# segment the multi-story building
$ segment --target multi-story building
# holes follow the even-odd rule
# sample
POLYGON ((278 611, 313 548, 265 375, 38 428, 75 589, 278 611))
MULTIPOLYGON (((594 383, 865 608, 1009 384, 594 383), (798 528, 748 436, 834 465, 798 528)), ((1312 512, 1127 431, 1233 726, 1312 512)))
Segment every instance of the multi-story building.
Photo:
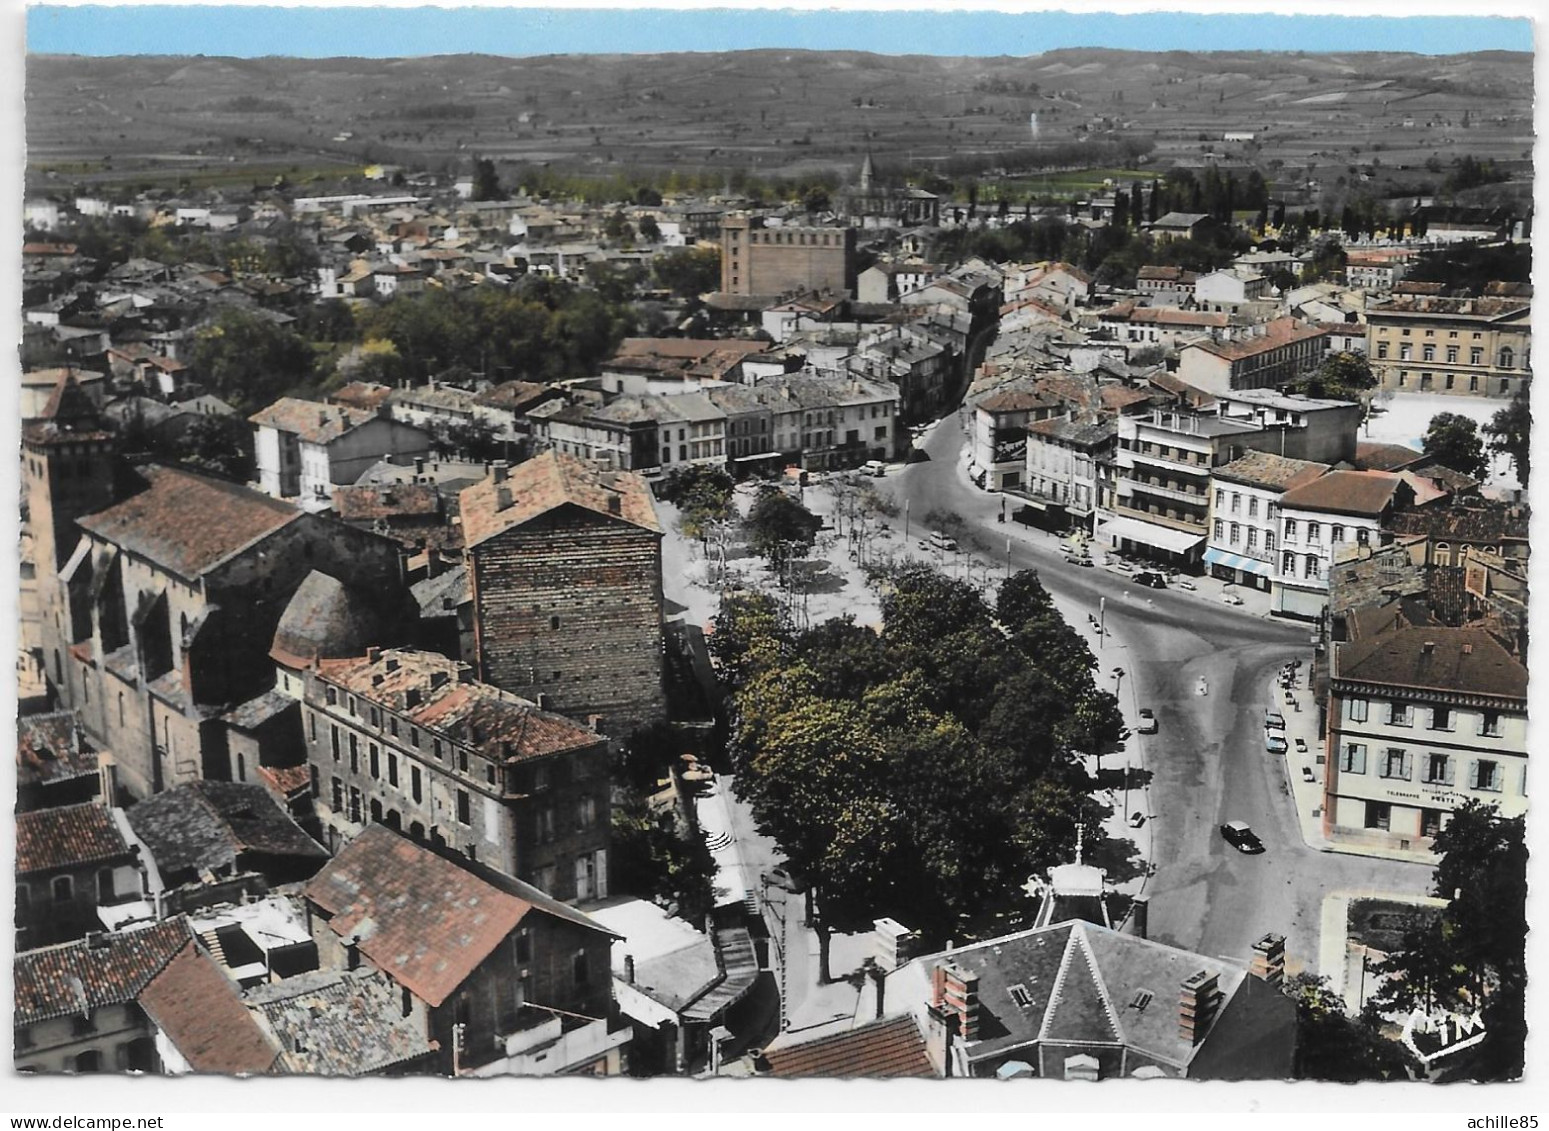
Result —
POLYGON ((1194 284, 1194 298, 1200 309, 1215 312, 1229 312, 1244 304, 1265 298, 1268 294, 1270 283, 1267 277, 1255 270, 1242 268, 1227 268, 1201 275, 1194 284))
POLYGON ((367 965, 392 979, 400 991, 402 1016, 415 1021, 437 1051, 433 1069, 445 1075, 554 1074, 614 1075, 621 1072, 630 1029, 615 1027, 608 954, 614 935, 585 915, 532 886, 479 865, 451 860, 382 826, 370 826, 353 839, 305 888, 309 922, 323 969, 339 970, 367 965))
POLYGON ((1362 407, 1354 402, 1284 394, 1268 388, 1224 392, 1217 395, 1217 411, 1223 419, 1252 423, 1277 437, 1262 449, 1290 458, 1330 464, 1355 461, 1357 455, 1358 433, 1362 418, 1362 407))
POLYGON ((81 937, 104 928, 97 909, 139 897, 143 887, 137 854, 111 810, 94 802, 70 806, 35 810, 16 815, 16 927, 19 948, 24 949, 81 937))
POLYGON ((1345 280, 1348 286, 1370 291, 1387 292, 1407 275, 1408 270, 1418 253, 1412 249, 1402 248, 1351 249, 1346 254, 1345 280))
POLYGON ((1390 540, 1383 529, 1388 517, 1412 503, 1414 492, 1401 476, 1387 472, 1335 470, 1286 491, 1280 497, 1280 536, 1275 571, 1272 610, 1275 614, 1307 619, 1322 619, 1328 604, 1330 566, 1336 555, 1348 546, 1380 545, 1390 540))
POLYGON ((320 821, 336 845, 369 824, 383 824, 419 842, 441 845, 528 882, 561 899, 583 901, 607 897, 610 811, 608 742, 603 736, 512 694, 473 680, 470 667, 432 652, 374 648, 358 658, 321 660, 304 674, 303 726, 320 821))
POLYGON ((351 484, 380 459, 391 457, 410 459, 430 455, 431 441, 426 431, 393 419, 385 408, 372 411, 285 397, 249 417, 255 428, 255 459, 260 489, 276 498, 300 498, 306 506, 329 499, 335 486, 351 484))
POLYGON ((1367 308, 1367 353, 1382 390, 1484 396, 1509 399, 1530 379, 1530 301, 1517 298, 1454 298, 1426 295, 1401 295, 1367 308))
POLYGON ((1036 509, 1043 507, 1052 526, 1072 525, 1089 532, 1099 499, 1099 467, 1104 458, 1111 457, 1117 438, 1117 424, 1113 418, 1081 419, 1067 415, 1037 421, 1028 425, 1026 439, 1026 502, 1036 509))
POLYGON ((1058 401, 1030 390, 998 392, 986 397, 974 407, 973 466, 976 474, 983 472, 985 489, 995 491, 1022 487, 1030 474, 1027 455, 1029 426, 1034 422, 1048 419, 1063 411, 1058 401))
POLYGON ((1210 476, 1215 468, 1240 457, 1245 451, 1267 446, 1273 436, 1256 425, 1208 415, 1156 410, 1147 416, 1121 416, 1117 422, 1113 496, 1107 508, 1098 515, 1097 536, 1119 551, 1136 553, 1191 570, 1200 568, 1208 529, 1210 476))
POLYGON ((1518 817, 1527 810, 1527 669, 1489 633, 1480 629, 1391 623, 1391 628, 1334 645, 1330 662, 1324 814, 1324 833, 1334 840, 1376 840, 1390 847, 1423 850, 1456 808, 1469 798, 1498 805, 1502 817, 1518 817))
POLYGON ((1210 485, 1209 534, 1203 559, 1213 576, 1268 592, 1276 573, 1281 497, 1287 491, 1317 479, 1330 470, 1329 465, 1285 457, 1262 451, 1252 451, 1212 471, 1210 485))
POLYGON ((661 526, 645 480, 631 473, 602 471, 570 456, 549 451, 511 470, 497 464, 488 478, 461 493, 460 503, 473 612, 477 678, 536 701, 544 707, 589 723, 594 715, 604 733, 621 737, 664 716, 663 682, 661 526))
POLYGON ((895 459, 908 436, 902 425, 900 392, 893 385, 852 374, 806 370, 762 381, 759 388, 772 387, 779 391, 781 400, 772 413, 777 444, 804 468, 819 470, 854 468, 869 459, 895 459))
POLYGON ((855 228, 767 224, 762 217, 739 214, 724 217, 721 232, 722 257, 721 292, 737 295, 781 295, 794 291, 843 291, 854 293, 856 286, 856 232, 855 228))
POLYGON ((271 690, 274 671, 266 652, 288 599, 315 568, 387 597, 403 588, 402 562, 395 542, 318 516, 245 487, 183 470, 151 466, 143 469, 144 490, 77 523, 85 535, 61 573, 62 599, 56 613, 64 648, 46 658, 64 704, 78 710, 90 741, 110 755, 116 787, 139 799, 183 781, 233 779, 223 713, 271 690))
POLYGON ((771 385, 729 385, 707 390, 708 399, 725 415, 727 465, 733 475, 738 476, 758 468, 782 465, 786 456, 776 447, 773 424, 774 406, 782 399, 778 389, 771 385))
POLYGON ((919 423, 933 418, 946 402, 950 378, 954 371, 952 352, 920 332, 905 328, 895 328, 883 333, 863 338, 858 349, 847 361, 850 371, 875 381, 890 382, 898 388, 905 421, 919 423))
POLYGON ((1325 328, 1285 317, 1264 324, 1255 334, 1241 340, 1221 342, 1209 341, 1189 343, 1179 351, 1178 377, 1195 387, 1214 394, 1246 389, 1274 387, 1285 384, 1317 368, 1326 353, 1329 334, 1325 328))

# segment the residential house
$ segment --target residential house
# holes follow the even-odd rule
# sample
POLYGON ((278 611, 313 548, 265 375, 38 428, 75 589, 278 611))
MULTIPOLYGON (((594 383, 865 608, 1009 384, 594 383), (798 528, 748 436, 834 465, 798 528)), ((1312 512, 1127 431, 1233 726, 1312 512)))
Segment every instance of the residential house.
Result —
POLYGON ((1248 303, 1263 300, 1268 296, 1270 284, 1267 277, 1254 270, 1241 268, 1228 268, 1200 275, 1194 285, 1194 300, 1200 309, 1217 312, 1230 312, 1248 303))
POLYGON ((473 680, 468 666, 434 653, 403 649, 373 650, 352 659, 324 659, 306 673, 303 707, 309 765, 319 788, 316 804, 324 827, 336 845, 368 823, 382 823, 419 841, 442 846, 534 884, 563 900, 585 902, 607 896, 610 828, 609 751, 605 737, 512 694, 473 680))
POLYGON ((550 710, 589 722, 594 714, 603 733, 621 737, 662 718, 666 708, 663 688, 661 527, 648 486, 637 474, 598 470, 569 455, 549 451, 511 470, 496 466, 488 478, 462 492, 460 506, 473 605, 477 678, 534 700, 550 710))
POLYGON ((320 970, 252 987, 243 994, 242 1002, 257 1018, 279 1050, 273 1074, 339 1077, 402 1076, 432 1071, 436 1051, 422 1018, 402 1009, 402 991, 389 975, 365 966, 355 970, 320 970))
POLYGON ((1155 305, 1183 306, 1193 298, 1194 287, 1198 279, 1198 273, 1174 266, 1146 265, 1137 270, 1136 288, 1143 296, 1149 296, 1155 305))
POLYGON ((1237 341, 1189 343, 1179 351, 1178 377, 1193 386, 1215 394, 1234 391, 1283 385, 1317 368, 1326 353, 1328 330, 1287 317, 1276 319, 1256 329, 1252 336, 1237 341))
POLYGON ((588 917, 527 884, 473 864, 451 861, 381 825, 372 825, 351 840, 305 890, 321 961, 325 970, 369 966, 390 978, 400 990, 401 1013, 422 1020, 423 1030, 436 1049, 434 1070, 444 1075, 547 1074, 615 1075, 622 1071, 629 1029, 614 1027, 609 972, 611 934, 588 917))
POLYGON ((1202 226, 1211 220, 1208 214, 1201 214, 1178 212, 1169 212, 1146 224, 1144 228, 1158 240, 1164 240, 1193 238, 1202 226))
POLYGON ((17 716, 17 812, 78 804, 94 800, 101 792, 101 778, 97 752, 88 743, 78 716, 73 710, 17 716))
POLYGON ((409 458, 430 455, 431 439, 425 430, 392 418, 385 409, 359 410, 286 396, 248 418, 255 427, 255 458, 260 489, 276 498, 298 498, 303 505, 327 504, 335 486, 354 483, 365 470, 382 458, 394 456, 409 458))
POLYGON ((786 454, 775 446, 774 409, 781 399, 778 389, 771 384, 725 386, 706 390, 709 400, 725 415, 727 465, 735 478, 762 469, 771 469, 784 465, 786 454))
POLYGON ((1348 286, 1381 293, 1387 293, 1406 276, 1418 254, 1413 248, 1372 248, 1368 249, 1349 249, 1346 254, 1345 281, 1348 286))
POLYGON ((372 291, 377 297, 385 299, 401 294, 405 296, 423 294, 425 287, 425 273, 419 268, 400 263, 388 262, 373 266, 371 281, 372 291))
POLYGON ((139 993, 138 1005, 151 1024, 162 1073, 175 1076, 191 1073, 228 1076, 249 1076, 270 1074, 279 1059, 280 1046, 244 1003, 236 985, 218 963, 191 938, 139 993))
POLYGON ((942 270, 938 265, 919 262, 879 262, 858 274, 856 298, 863 303, 892 303, 924 286, 942 270))
POLYGON ((113 812, 98 803, 89 803, 23 812, 16 816, 16 924, 18 949, 27 949, 82 937, 103 928, 97 909, 138 897, 143 886, 136 850, 128 841, 113 812))
POLYGON ((1390 539, 1383 530, 1390 516, 1412 503, 1413 491, 1398 475, 1383 472, 1335 470, 1287 490, 1280 497, 1281 528, 1274 582, 1273 613, 1280 615, 1321 621, 1328 603, 1330 564, 1344 547, 1384 543, 1390 539))
POLYGON ((991 394, 979 401, 974 410, 972 473, 985 475, 983 486, 988 490, 997 491, 1022 487, 1029 472, 1027 454, 1029 425, 1050 418, 1063 411, 1057 400, 1033 391, 1010 390, 991 394))
POLYGON ((745 383, 744 362, 768 350, 768 343, 761 341, 725 339, 649 338, 626 338, 612 358, 602 364, 601 372, 602 386, 605 392, 638 394, 657 393, 671 394, 697 389, 707 384, 745 383))
POLYGON ((934 418, 947 402, 956 372, 955 359, 951 351, 908 327, 897 327, 862 339, 857 350, 847 361, 850 371, 876 382, 890 382, 898 388, 905 423, 920 423, 934 418))
POLYGON ((1250 451, 1211 472, 1210 483, 1209 534, 1203 559, 1212 576, 1269 593, 1277 568, 1277 541, 1280 535, 1280 499, 1286 491, 1315 480, 1331 470, 1329 464, 1291 458, 1264 451, 1250 451))
POLYGON ((94 934, 85 939, 17 953, 13 960, 13 1000, 14 1062, 18 1072, 87 1074, 107 1072, 156 1072, 160 1067, 152 1023, 137 1002, 141 993, 191 939, 187 921, 179 918, 128 931, 94 934))
POLYGON ((871 380, 858 375, 807 370, 764 381, 759 386, 773 388, 781 398, 771 410, 776 447, 810 470, 834 470, 858 467, 869 459, 890 460, 899 457, 908 436, 901 423, 899 391, 890 384, 871 380))
POLYGON ((1099 501, 1100 469, 1115 451, 1118 427, 1114 417, 1070 414, 1035 421, 1027 425, 1025 503, 1042 512, 1051 528, 1068 526, 1090 533, 1099 501))
MULTIPOLYGON (((1035 1077, 1074 1080, 1189 1078, 1223 1080, 1288 1078, 1294 1070, 1297 1039, 1296 1004, 1279 989, 1284 967, 1284 936, 1269 933, 1254 944, 1250 962, 1206 956, 1077 919, 1073 919, 916 958, 878 978, 875 1009, 864 1011, 869 1043, 883 1038, 878 1022, 899 1017, 912 1021, 935 1076, 983 1078, 1035 1077)), ((919 1053, 914 1036, 901 1026, 888 1042, 908 1075, 918 1074, 919 1053)), ((794 1048, 766 1052, 772 1067, 789 1060, 794 1048)), ((850 1048, 829 1049, 827 1064, 842 1064, 850 1048)), ((813 1065, 800 1074, 823 1070, 813 1065)))
POLYGON ((1327 770, 1324 784, 1323 829, 1331 840, 1423 851, 1460 805, 1471 799, 1498 806, 1502 817, 1520 817, 1527 809, 1527 669, 1495 637, 1479 628, 1415 625, 1389 617, 1382 631, 1360 632, 1360 615, 1355 617, 1356 638, 1332 645, 1327 712, 1327 770))
POLYGON ((1373 304, 1367 310, 1368 343, 1366 351, 1383 390, 1468 395, 1509 398, 1530 380, 1530 300, 1515 298, 1454 298, 1420 295, 1396 295, 1385 302, 1373 304))
POLYGON ((1141 346, 1159 346, 1172 352, 1188 342, 1200 340, 1223 341, 1230 335, 1230 317, 1227 313, 1201 310, 1185 310, 1169 306, 1138 306, 1131 300, 1124 300, 1098 313, 1098 325, 1109 330, 1116 340, 1141 346))

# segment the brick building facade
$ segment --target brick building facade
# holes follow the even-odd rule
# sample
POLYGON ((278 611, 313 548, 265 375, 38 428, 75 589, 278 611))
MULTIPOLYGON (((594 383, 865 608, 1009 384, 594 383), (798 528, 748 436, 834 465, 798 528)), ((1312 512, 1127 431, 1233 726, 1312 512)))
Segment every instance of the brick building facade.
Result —
POLYGON ((741 295, 780 295, 795 291, 846 291, 854 294, 857 285, 855 228, 789 225, 767 226, 762 217, 728 216, 722 224, 722 293, 741 295))
POLYGON ((598 471, 573 457, 550 451, 511 470, 497 465, 487 479, 461 493, 461 507, 474 618, 476 673, 481 680, 538 702, 542 707, 598 726, 606 735, 623 736, 666 715, 663 684, 661 528, 648 487, 636 474, 598 471))

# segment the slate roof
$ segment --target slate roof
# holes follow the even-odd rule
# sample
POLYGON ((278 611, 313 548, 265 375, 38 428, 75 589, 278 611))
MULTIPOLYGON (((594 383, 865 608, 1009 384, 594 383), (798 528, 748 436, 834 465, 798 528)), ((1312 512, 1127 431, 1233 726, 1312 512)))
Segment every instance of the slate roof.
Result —
POLYGON ((269 427, 295 435, 303 442, 326 445, 378 417, 376 410, 348 407, 342 404, 329 404, 290 397, 284 397, 248 417, 250 422, 261 427, 269 427))
POLYGON ((297 706, 297 699, 278 690, 270 690, 239 705, 222 716, 223 721, 241 730, 251 731, 297 706))
POLYGON ((78 525, 89 533, 192 581, 303 515, 300 509, 252 489, 185 470, 151 465, 140 470, 149 486, 122 503, 79 520, 78 525))
POLYGON ((994 394, 981 400, 976 407, 981 410, 990 413, 1002 413, 1032 411, 1042 408, 1058 407, 1059 402, 1032 391, 1007 391, 994 394))
POLYGON ((320 676, 371 703, 379 704, 431 731, 477 749, 496 762, 512 763, 595 746, 606 739, 566 717, 538 709, 533 703, 487 684, 461 679, 465 666, 438 653, 405 649, 382 649, 374 658, 369 654, 346 659, 323 659, 318 666, 320 676), (409 692, 417 693, 418 703, 409 706, 409 692))
POLYGON ((773 1076, 783 1078, 852 1078, 937 1077, 927 1056, 924 1038, 912 1016, 884 1019, 856 1028, 769 1050, 765 1054, 773 1076))
POLYGON ((98 754, 87 747, 75 711, 17 717, 18 740, 17 761, 18 787, 48 785, 98 774, 98 754))
POLYGON ((485 540, 563 506, 575 506, 659 534, 663 532, 648 488, 640 477, 631 473, 601 471, 570 455, 549 451, 510 469, 505 482, 498 484, 492 476, 464 490, 459 497, 466 546, 471 549, 485 540), (509 490, 510 506, 500 507, 501 490, 509 490), (620 513, 611 513, 610 503, 616 498, 620 513))
POLYGON ((435 1049, 419 1017, 402 1015, 399 987, 386 975, 376 970, 363 969, 355 971, 317 971, 250 988, 243 996, 248 1007, 262 1018, 282 1050, 276 1069, 287 1073, 324 1076, 361 1076, 424 1056, 435 1049))
POLYGON ((1528 671, 1488 632, 1482 629, 1426 626, 1395 628, 1372 637, 1340 644, 1335 679, 1424 690, 1487 695, 1526 702, 1528 671))
POLYGON ((1364 517, 1377 517, 1390 505, 1403 481, 1398 475, 1384 472, 1341 471, 1333 471, 1284 493, 1281 499, 1281 509, 1302 509, 1364 517))
POLYGON ((236 986, 209 956, 199 951, 191 939, 141 991, 138 1003, 196 1073, 231 1075, 256 1075, 270 1072, 280 1052, 242 1001, 236 986))
POLYGON ((16 873, 20 875, 88 866, 131 855, 132 851, 106 808, 94 802, 25 812, 16 815, 16 873))
MULTIPOLYGON (((1528 518, 1525 512, 1502 506, 1449 506, 1425 508, 1394 514, 1386 527, 1395 534, 1420 534, 1445 541, 1494 544, 1510 541, 1525 541, 1528 537, 1528 518)), ((1421 473, 1429 476, 1430 468, 1421 473)))
POLYGON ((205 868, 216 869, 234 866, 239 856, 246 853, 316 859, 326 858, 328 852, 301 829, 260 784, 196 781, 177 786, 138 803, 126 811, 132 828, 150 852, 159 870, 165 874, 205 868))
POLYGON ((186 920, 180 917, 140 929, 113 933, 17 954, 13 960, 14 1026, 18 1027, 135 1000, 147 984, 167 965, 192 936, 186 920))
POLYGON ((561 391, 547 384, 517 380, 512 380, 496 386, 478 395, 475 399, 477 404, 508 410, 521 416, 529 407, 548 399, 564 396, 561 391))
POLYGON ((1285 491, 1314 481, 1329 471, 1330 465, 1287 457, 1265 452, 1249 451, 1242 456, 1214 470, 1211 475, 1227 481, 1274 490, 1285 491))
MULTIPOLYGON (((1072 920, 915 960, 907 970, 927 970, 943 958, 978 975, 979 1038, 965 1046, 973 1060, 1003 1056, 1044 1041, 1114 1047, 1123 1044, 1143 1056, 1184 1068, 1217 1037, 1213 1026, 1197 1046, 1179 1035, 1178 996, 1183 982, 1200 971, 1216 975, 1223 1000, 1216 1016, 1218 1021, 1249 976, 1242 966, 1128 935, 1088 922, 1072 920)), ((1294 1005, 1284 998, 1284 1008, 1270 1003, 1256 1020, 1262 1028, 1277 1029, 1286 1009, 1294 1013, 1294 1005)))
POLYGON ((327 924, 336 935, 353 943, 373 964, 431 1006, 438 1007, 541 902, 543 910, 597 930, 603 930, 581 913, 556 902, 535 889, 510 879, 501 887, 380 825, 367 826, 305 887, 305 897, 329 916, 327 924))
POLYGON ((1080 447, 1093 447, 1105 443, 1116 435, 1116 423, 1111 419, 1082 422, 1063 416, 1033 422, 1028 425, 1028 433, 1065 441, 1080 447))

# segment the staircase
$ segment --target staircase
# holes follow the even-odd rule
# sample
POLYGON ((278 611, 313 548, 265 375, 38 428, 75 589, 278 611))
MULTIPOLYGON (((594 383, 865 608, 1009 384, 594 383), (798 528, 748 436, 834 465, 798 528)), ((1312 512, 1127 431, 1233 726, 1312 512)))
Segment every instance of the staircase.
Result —
POLYGON ((213 959, 223 967, 229 966, 225 956, 223 946, 216 930, 211 929, 198 935, 213 959))

